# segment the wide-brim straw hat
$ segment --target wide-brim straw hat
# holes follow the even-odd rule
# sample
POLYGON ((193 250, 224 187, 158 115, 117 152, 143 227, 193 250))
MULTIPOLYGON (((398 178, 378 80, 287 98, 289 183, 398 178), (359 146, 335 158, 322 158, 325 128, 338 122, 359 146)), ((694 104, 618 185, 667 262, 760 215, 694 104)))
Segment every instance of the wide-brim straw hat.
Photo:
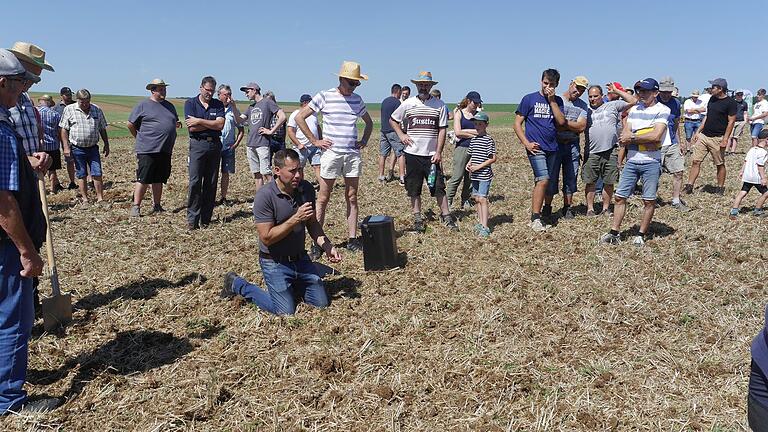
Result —
POLYGON ((420 82, 428 82, 433 84, 437 84, 438 82, 433 80, 433 78, 431 72, 427 71, 421 71, 415 79, 411 79, 412 83, 416 84, 420 82))
POLYGON ((13 47, 8 50, 12 52, 20 59, 36 65, 43 69, 53 72, 54 70, 53 66, 46 62, 45 57, 45 51, 33 44, 26 42, 15 42, 13 47))
POLYGON ((164 82, 161 78, 156 78, 146 85, 146 90, 150 90, 152 87, 161 86, 165 87, 169 86, 169 84, 164 82))
POLYGON ((356 62, 348 61, 344 61, 341 66, 340 70, 337 76, 354 80, 368 80, 368 76, 360 73, 360 64, 356 62))

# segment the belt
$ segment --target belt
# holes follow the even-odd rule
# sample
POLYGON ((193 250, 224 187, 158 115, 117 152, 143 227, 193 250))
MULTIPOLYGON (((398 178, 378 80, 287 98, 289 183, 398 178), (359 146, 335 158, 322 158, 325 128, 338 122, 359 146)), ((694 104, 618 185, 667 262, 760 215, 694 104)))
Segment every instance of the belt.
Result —
POLYGON ((699 122, 702 120, 700 119, 684 118, 684 121, 695 122, 699 122))
POLYGON ((297 262, 303 258, 306 254, 306 251, 302 251, 301 253, 295 255, 289 256, 274 256, 268 253, 262 252, 260 250, 259 254, 260 258, 266 259, 278 262, 297 262))
POLYGON ((209 137, 211 136, 205 137, 200 137, 190 136, 190 138, 195 140, 202 141, 215 142, 219 141, 219 138, 217 137, 209 137))

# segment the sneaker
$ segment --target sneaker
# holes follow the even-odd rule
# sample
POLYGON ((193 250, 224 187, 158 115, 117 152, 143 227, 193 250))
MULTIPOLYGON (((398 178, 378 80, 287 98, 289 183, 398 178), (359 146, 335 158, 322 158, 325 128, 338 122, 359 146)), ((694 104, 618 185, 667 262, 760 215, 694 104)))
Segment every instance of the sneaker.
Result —
POLYGON ((733 208, 732 208, 729 213, 729 219, 734 220, 736 220, 738 216, 739 212, 739 209, 733 208))
POLYGON ((541 219, 535 219, 529 223, 529 226, 533 231, 537 232, 541 232, 546 231, 549 226, 542 223, 541 219))
POLYGON ((61 191, 65 190, 65 189, 61 183, 57 183, 57 184, 53 186, 52 190, 53 194, 56 194, 61 191))
POLYGON ((380 184, 384 184, 386 181, 386 177, 384 176, 378 176, 378 181, 380 184))
POLYGON ((57 398, 44 398, 25 403, 17 412, 20 414, 29 413, 46 413, 52 411, 60 406, 62 401, 57 398))
POLYGON ((399 185, 401 186, 405 186, 405 182, 404 177, 400 177, 399 181, 399 185))
POLYGON ((613 205, 611 205, 609 206, 603 210, 602 211, 600 214, 603 214, 607 216, 612 217, 613 215, 613 209, 614 211, 613 205))
POLYGON ((480 226, 478 232, 479 236, 483 238, 487 238, 489 237, 491 232, 490 228, 487 228, 481 225, 480 226))
POLYGON ((78 187, 74 182, 70 182, 67 188, 69 190, 74 190, 78 189, 78 187))
POLYGON ((575 215, 572 209, 569 207, 568 209, 563 212, 563 218, 567 220, 570 220, 575 219, 575 215))
POLYGON ((227 299, 231 298, 235 296, 233 289, 233 285, 234 281, 238 276, 235 272, 227 272, 224 276, 222 289, 219 294, 219 298, 227 299))
POLYGON ((766 212, 762 209, 756 208, 752 210, 752 215, 756 217, 763 217, 766 212))
POLYGON ((682 190, 683 193, 690 195, 693 193, 693 185, 691 184, 685 184, 682 190))
POLYGON ((719 187, 716 187, 715 190, 715 194, 720 196, 724 196, 725 191, 725 187, 723 186, 719 187))
POLYGON ((636 246, 637 247, 643 247, 644 245, 644 241, 642 236, 638 235, 639 236, 634 236, 632 240, 632 245, 636 246))
POLYGON ((441 214, 440 219, 443 225, 450 229, 452 231, 459 231, 459 228, 454 219, 450 214, 446 214, 448 215, 442 215, 441 214))
POLYGON ((614 235, 609 232, 601 236, 599 240, 599 243, 603 244, 618 245, 621 243, 619 235, 614 235))
POLYGON ((389 183, 389 182, 393 181, 395 177, 394 178, 394 173, 391 169, 385 178, 385 182, 389 183))
POLYGON ((672 207, 677 210, 683 212, 689 212, 690 208, 681 200, 680 202, 676 203, 672 203, 672 207))
POLYGON ((413 230, 421 233, 425 232, 426 228, 423 217, 420 215, 416 216, 418 217, 414 217, 413 230))
POLYGON ((597 216, 597 215, 594 210, 588 210, 586 214, 587 217, 593 217, 597 216))
POLYGON ((132 217, 140 217, 140 207, 137 205, 133 204, 130 209, 129 216, 132 217))
POLYGON ((355 238, 350 238, 347 243, 346 248, 348 251, 353 252, 358 252, 363 250, 363 246, 361 241, 359 239, 355 238))
POLYGON ((316 244, 313 243, 310 248, 309 256, 312 261, 316 261, 322 257, 323 252, 321 248, 316 244))
POLYGON ((159 204, 155 204, 152 209, 152 213, 161 213, 165 211, 165 209, 159 204))

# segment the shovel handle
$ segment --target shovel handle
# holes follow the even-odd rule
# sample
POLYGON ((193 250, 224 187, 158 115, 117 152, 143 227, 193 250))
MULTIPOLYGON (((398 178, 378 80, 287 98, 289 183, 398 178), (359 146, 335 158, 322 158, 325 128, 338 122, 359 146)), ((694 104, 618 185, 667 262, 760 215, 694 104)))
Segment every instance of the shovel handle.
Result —
POLYGON ((39 193, 43 211, 46 221, 46 249, 48 264, 50 272, 52 291, 52 295, 56 296, 60 295, 60 288, 52 241, 52 234, 51 230, 45 183, 43 176, 38 174, 38 183, 39 193))

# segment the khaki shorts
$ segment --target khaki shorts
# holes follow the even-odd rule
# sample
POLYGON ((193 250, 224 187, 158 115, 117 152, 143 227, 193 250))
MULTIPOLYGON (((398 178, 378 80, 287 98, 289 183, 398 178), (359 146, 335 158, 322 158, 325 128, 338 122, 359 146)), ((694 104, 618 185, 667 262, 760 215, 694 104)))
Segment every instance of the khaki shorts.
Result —
POLYGON ((700 133, 699 133, 697 141, 693 147, 693 155, 692 162, 702 162, 709 152, 712 156, 713 163, 717 166, 724 165, 724 157, 725 147, 721 147, 722 136, 712 137, 708 137, 700 133))
POLYGON ((326 150, 320 158, 320 176, 324 179, 335 179, 339 177, 351 178, 360 177, 362 165, 362 159, 360 153, 337 153, 332 150, 326 150))
POLYGON ((680 148, 678 143, 662 148, 661 158, 662 169, 669 174, 673 174, 684 171, 685 167, 684 159, 680 152, 680 148))
POLYGON ((746 122, 742 121, 736 121, 733 129, 732 132, 731 138, 739 138, 743 132, 744 128, 745 128, 746 122))
POLYGON ((249 165, 250 172, 254 174, 271 175, 272 171, 270 161, 271 152, 269 147, 247 147, 247 158, 249 165))

